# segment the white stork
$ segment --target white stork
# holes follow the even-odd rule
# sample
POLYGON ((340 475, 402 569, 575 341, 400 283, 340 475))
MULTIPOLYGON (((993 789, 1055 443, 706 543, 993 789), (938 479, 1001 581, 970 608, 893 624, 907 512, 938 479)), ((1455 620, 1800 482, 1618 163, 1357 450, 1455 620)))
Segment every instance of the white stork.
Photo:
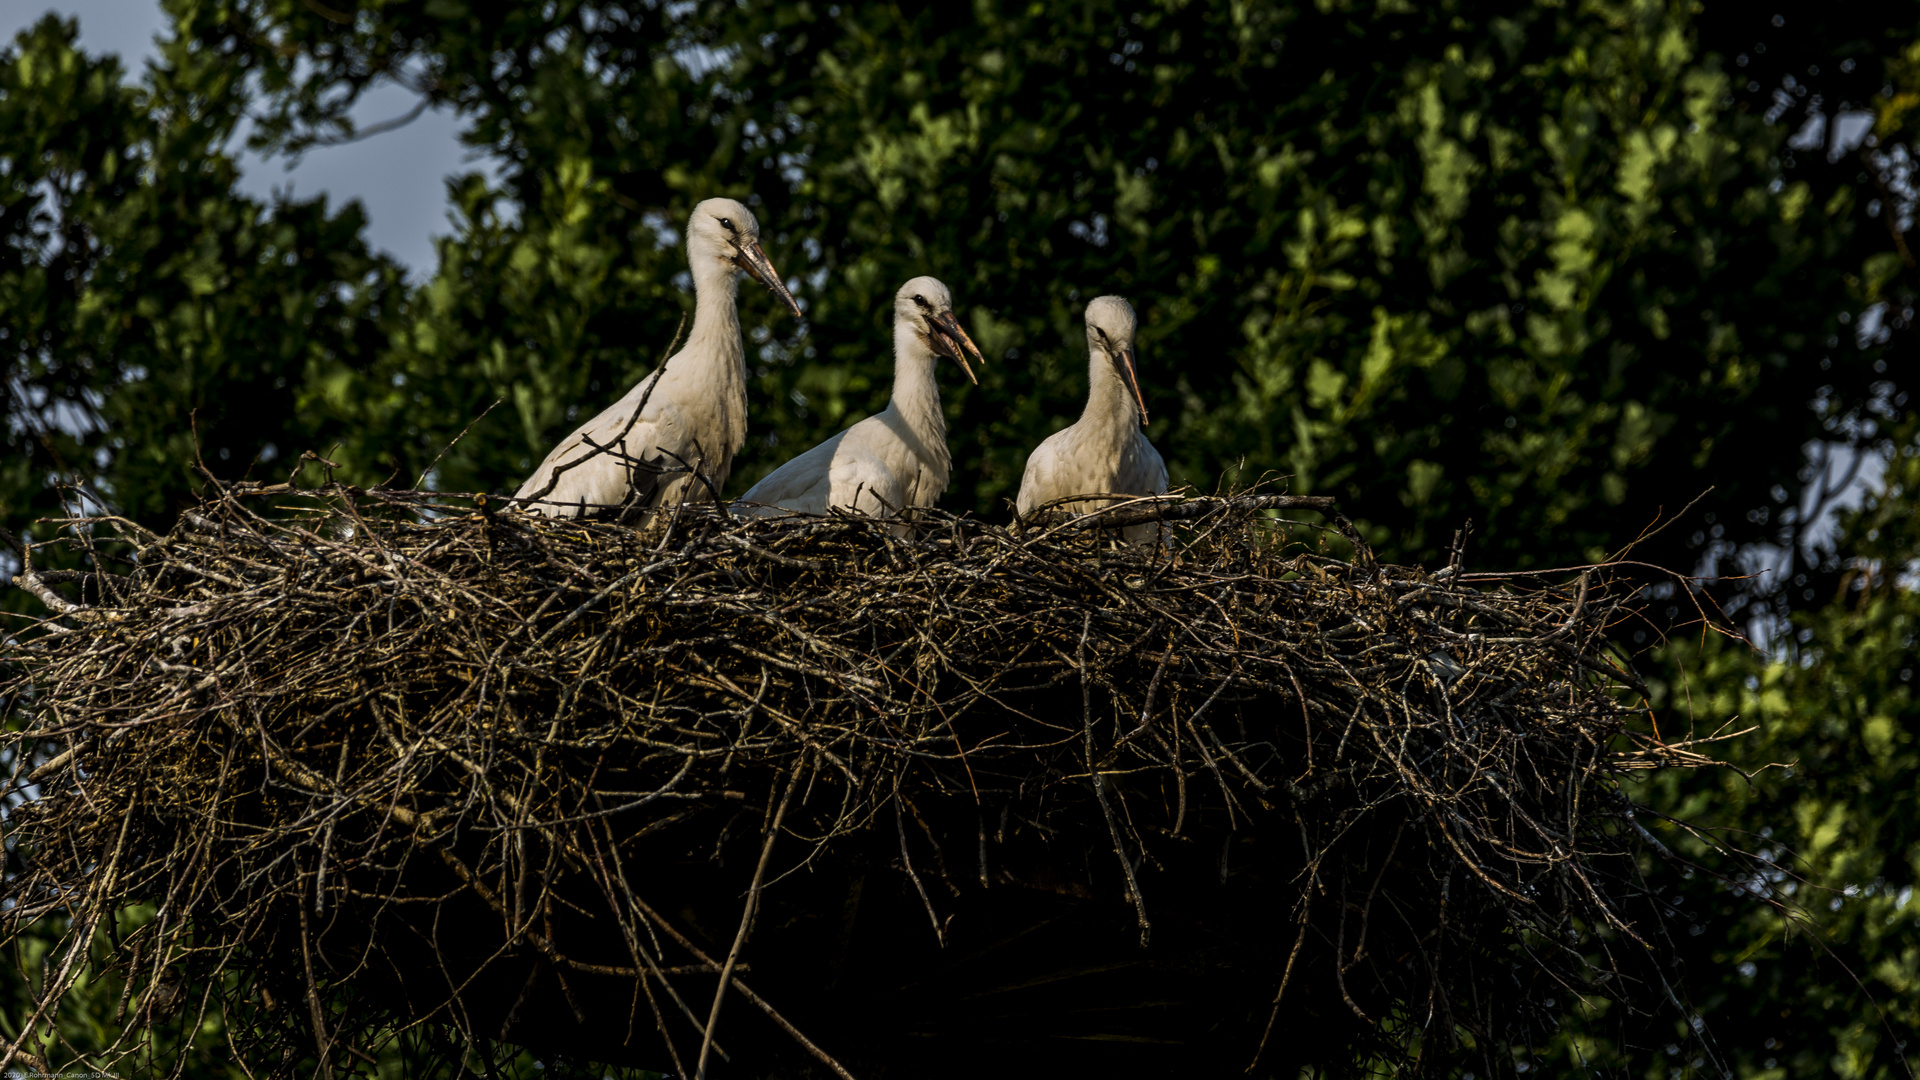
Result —
MULTIPOLYGON (((1055 500, 1077 495, 1115 494, 1131 496, 1158 495, 1168 488, 1168 474, 1162 458, 1142 430, 1149 421, 1137 377, 1134 344, 1136 317, 1131 305, 1123 297, 1108 295, 1091 300, 1084 315, 1090 357, 1088 403, 1079 421, 1045 439, 1029 456, 1015 506, 1021 517, 1055 500)), ((1129 527, 1124 534, 1130 543, 1150 543, 1159 535, 1160 525, 1148 524, 1129 527)), ((1108 504, 1106 500, 1064 502, 1053 509, 1081 514, 1108 504)))
POLYGON ((686 248, 696 297, 693 324, 685 346, 617 401, 557 444, 514 495, 517 504, 534 513, 571 518, 600 510, 675 505, 683 499, 703 499, 708 483, 718 492, 746 435, 746 365, 737 307, 737 271, 744 271, 773 291, 800 318, 800 309, 761 248, 757 222, 748 208, 733 199, 717 198, 698 203, 688 221, 686 248))
POLYGON ((893 310, 895 370, 891 399, 887 408, 787 462, 743 495, 737 513, 763 516, 781 510, 823 515, 832 507, 848 507, 879 518, 932 504, 948 486, 951 462, 935 368, 938 355, 957 360, 969 379, 978 383, 966 359, 967 353, 984 364, 984 358, 954 317, 949 289, 935 278, 922 276, 907 282, 896 294, 893 310))

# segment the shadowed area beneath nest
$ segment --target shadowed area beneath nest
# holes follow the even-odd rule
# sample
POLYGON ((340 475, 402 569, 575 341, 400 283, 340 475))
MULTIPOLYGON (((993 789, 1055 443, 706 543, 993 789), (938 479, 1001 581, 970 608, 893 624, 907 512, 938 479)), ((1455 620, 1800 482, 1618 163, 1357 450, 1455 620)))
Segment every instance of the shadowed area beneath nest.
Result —
POLYGON ((687 506, 663 533, 446 506, 447 495, 282 488, 217 490, 165 538, 107 518, 74 533, 99 571, 74 575, 59 624, 20 638, 4 655, 15 792, 5 926, 64 925, 68 967, 125 981, 120 1037, 223 1010, 258 1075, 354 1072, 408 1025, 575 1058, 716 1076, 1038 1076, 1096 1067, 1268 1076, 1370 1060, 1438 1074, 1540 1042, 1573 997, 1658 1009, 1637 968, 1647 935, 1630 913, 1638 835, 1617 785, 1625 769, 1698 763, 1687 750, 1640 734, 1637 682, 1606 644, 1621 602, 1602 567, 1550 587, 1376 564, 1324 498, 1167 499, 1120 507, 1097 524, 1168 520, 1171 544, 1127 548, 1082 518, 1013 530, 928 512, 908 537, 861 517, 740 522, 687 506), (1323 511, 1333 526, 1274 516, 1323 511))

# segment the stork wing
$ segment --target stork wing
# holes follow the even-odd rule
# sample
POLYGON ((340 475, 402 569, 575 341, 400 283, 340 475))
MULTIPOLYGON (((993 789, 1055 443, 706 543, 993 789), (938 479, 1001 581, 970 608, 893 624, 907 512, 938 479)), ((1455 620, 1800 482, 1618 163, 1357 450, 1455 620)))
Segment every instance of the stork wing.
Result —
POLYGON ((1061 474, 1071 454, 1069 428, 1052 434, 1030 453, 1016 499, 1016 513, 1023 515, 1051 500, 1069 495, 1085 493, 1083 489, 1064 483, 1061 474))
MULTIPOLYGON (((675 403, 660 396, 649 399, 644 415, 634 417, 640 394, 633 391, 582 425, 556 445, 515 494, 516 499, 527 500, 527 509, 555 516, 578 516, 609 508, 646 504, 655 495, 664 475, 682 469, 679 463, 659 450, 662 445, 681 453, 685 424, 675 403)), ((650 377, 634 389, 644 391, 650 377)))
POLYGON ((903 511, 912 503, 909 484, 918 474, 917 465, 903 455, 894 455, 900 460, 891 460, 876 451, 869 440, 846 439, 833 456, 829 471, 830 485, 827 505, 854 508, 875 517, 889 516, 896 511, 903 511))
POLYGON ((788 461, 748 490, 739 501, 808 513, 824 514, 827 510, 831 483, 830 470, 835 455, 847 433, 843 432, 788 461))

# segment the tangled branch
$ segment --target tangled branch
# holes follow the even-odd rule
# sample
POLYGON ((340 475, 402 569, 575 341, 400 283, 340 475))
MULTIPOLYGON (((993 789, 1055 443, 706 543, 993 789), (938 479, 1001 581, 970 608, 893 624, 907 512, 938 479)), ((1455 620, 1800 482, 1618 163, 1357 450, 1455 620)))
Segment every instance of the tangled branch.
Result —
POLYGON ((1629 995, 1610 949, 1641 934, 1620 904, 1621 861, 1641 844, 1616 785, 1624 770, 1700 760, 1639 733, 1637 683, 1606 642, 1625 596, 1599 567, 1557 587, 1521 588, 1382 564, 1321 527, 1273 516, 1319 503, 1269 496, 1161 501, 1116 509, 1105 525, 1165 520, 1171 543, 1129 549, 1092 527, 1002 528, 936 512, 907 537, 861 516, 733 521, 711 508, 684 508, 665 538, 593 521, 552 521, 422 492, 220 488, 164 538, 112 517, 65 523, 95 563, 43 633, 23 633, 0 654, 12 798, 5 840, 23 870, 7 879, 0 929, 64 926, 63 966, 41 984, 40 1034, 80 973, 120 980, 119 1053, 133 1054, 150 1032, 222 1012, 256 1075, 366 1070, 395 1033, 432 1027, 474 1045, 566 1046, 581 1057, 687 1071, 796 1056, 842 1076, 885 1074, 890 1061, 959 1039, 1029 1047, 1179 1025, 1130 978, 1206 1013, 1222 1057, 1278 1068, 1306 1030, 1421 1067, 1538 1039, 1555 1021, 1543 987, 1594 999, 1629 995), (1103 1020, 1032 989, 1066 981, 1119 1002, 1103 1020), (733 994, 779 1038, 729 1031, 733 994))

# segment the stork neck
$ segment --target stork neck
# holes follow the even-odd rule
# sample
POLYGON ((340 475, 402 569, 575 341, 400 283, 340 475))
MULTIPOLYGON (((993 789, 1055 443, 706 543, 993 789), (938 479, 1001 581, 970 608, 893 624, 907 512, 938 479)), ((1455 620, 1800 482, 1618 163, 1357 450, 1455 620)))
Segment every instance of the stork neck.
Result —
POLYGON ((894 330, 895 372, 891 400, 893 407, 917 430, 936 437, 932 440, 944 444, 945 423, 936 376, 937 358, 913 327, 910 319, 896 318, 894 330))
POLYGON ((734 267, 717 259, 690 253, 696 301, 693 322, 683 352, 688 359, 698 358, 703 365, 712 364, 724 371, 744 368, 744 350, 737 308, 738 273, 734 267))
POLYGON ((1140 427, 1139 409, 1131 390, 1106 354, 1093 347, 1090 352, 1088 401, 1080 423, 1110 434, 1116 442, 1131 437, 1140 427))

